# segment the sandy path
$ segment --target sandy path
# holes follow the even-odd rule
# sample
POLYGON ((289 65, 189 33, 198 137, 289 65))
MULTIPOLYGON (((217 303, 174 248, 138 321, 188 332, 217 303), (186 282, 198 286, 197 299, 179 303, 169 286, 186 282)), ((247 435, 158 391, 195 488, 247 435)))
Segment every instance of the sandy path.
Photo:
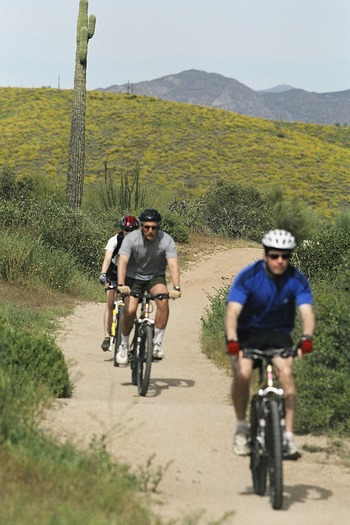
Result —
POLYGON ((59 403, 59 409, 49 415, 49 426, 62 437, 71 436, 79 443, 86 446, 94 434, 107 436, 109 449, 119 460, 126 461, 136 468, 145 464, 152 457, 151 471, 155 473, 159 467, 165 470, 154 503, 154 509, 166 519, 180 519, 188 515, 201 514, 200 523, 204 525, 230 511, 236 513, 227 519, 226 524, 265 525, 319 525, 348 524, 350 517, 350 469, 333 463, 323 457, 305 453, 299 462, 285 462, 285 501, 283 511, 272 511, 267 495, 262 498, 252 493, 248 458, 237 458, 231 452, 231 443, 234 420, 233 410, 228 397, 230 378, 200 353, 199 342, 200 318, 208 302, 207 293, 211 294, 236 274, 238 270, 262 255, 259 249, 236 249, 214 254, 182 275, 183 298, 171 303, 171 315, 165 340, 166 358, 153 366, 150 390, 146 398, 138 397, 136 388, 130 384, 130 369, 126 367, 114 368, 109 354, 101 352, 103 304, 79 307, 65 322, 60 344, 66 356, 71 362, 71 372, 76 388, 73 398, 59 403))

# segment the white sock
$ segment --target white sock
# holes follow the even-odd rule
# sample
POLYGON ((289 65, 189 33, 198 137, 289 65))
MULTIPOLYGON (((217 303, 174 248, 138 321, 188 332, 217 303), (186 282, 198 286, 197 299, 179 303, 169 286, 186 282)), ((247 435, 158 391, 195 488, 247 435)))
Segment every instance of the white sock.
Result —
POLYGON ((121 344, 129 345, 129 336, 124 336, 122 333, 121 338, 121 344))
POLYGON ((154 343, 162 343, 164 337, 165 331, 165 329, 163 329, 155 328, 154 343))
POLYGON ((248 428, 248 424, 246 420, 245 419, 243 420, 237 420, 236 426, 236 430, 246 430, 248 428))

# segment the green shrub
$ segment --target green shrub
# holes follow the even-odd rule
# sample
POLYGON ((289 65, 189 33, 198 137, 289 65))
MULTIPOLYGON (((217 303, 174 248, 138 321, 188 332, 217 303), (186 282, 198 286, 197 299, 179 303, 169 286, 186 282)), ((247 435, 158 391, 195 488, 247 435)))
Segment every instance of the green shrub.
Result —
POLYGON ((272 218, 268 208, 268 202, 258 190, 252 186, 233 183, 223 179, 219 179, 212 188, 207 191, 203 197, 203 211, 202 209, 203 220, 214 233, 229 237, 240 238, 247 238, 257 241, 261 239, 264 232, 273 226, 272 218))
POLYGON ((77 261, 62 249, 44 246, 41 237, 34 238, 27 234, 2 230, 0 233, 0 240, 2 248, 0 259, 0 278, 5 281, 30 282, 40 282, 51 288, 64 292, 77 293, 87 282, 87 277, 79 271, 77 261))
POLYGON ((180 216, 183 224, 192 232, 203 232, 204 230, 209 228, 203 224, 204 220, 203 211, 204 205, 202 200, 180 200, 174 199, 169 206, 169 212, 174 213, 180 216))
POLYGON ((162 217, 161 229, 165 231, 174 238, 175 242, 183 243, 187 243, 189 238, 189 229, 183 220, 180 214, 173 212, 163 212, 162 217))
POLYGON ((227 358, 225 353, 224 320, 226 308, 226 299, 229 287, 225 286, 218 290, 216 295, 212 296, 208 296, 209 304, 205 310, 202 317, 201 345, 203 350, 209 359, 222 366, 227 365, 227 358))
POLYGON ((349 230, 340 228, 340 229, 333 226, 328 226, 319 233, 315 235, 298 247, 293 257, 293 261, 298 265, 306 276, 311 279, 324 279, 329 280, 333 279, 348 268, 348 264, 350 251, 350 239, 349 230))
POLYGON ((12 443, 18 443, 36 429, 41 417, 41 407, 49 406, 49 394, 47 389, 34 381, 26 374, 17 374, 12 368, 4 367, 0 364, 0 444, 9 441, 12 443))
POLYGON ((88 275, 96 275, 100 267, 106 240, 103 234, 105 226, 100 224, 96 216, 93 217, 79 210, 74 210, 70 209, 53 196, 51 198, 33 203, 31 209, 31 215, 29 227, 33 231, 39 236, 44 244, 50 247, 63 250, 71 257, 86 271, 88 275))
POLYGON ((292 232, 296 239, 297 244, 298 244, 318 232, 321 219, 320 215, 315 211, 305 207, 305 205, 303 201, 296 197, 286 199, 282 189, 279 186, 269 192, 268 199, 270 202, 270 207, 271 215, 273 218, 273 227, 277 227, 292 232))
POLYGON ((349 292, 338 290, 335 294, 333 283, 328 284, 324 282, 314 286, 317 324, 317 334, 314 341, 315 349, 311 355, 299 362, 295 363, 295 377, 298 394, 298 404, 296 416, 296 429, 300 432, 306 432, 321 433, 329 431, 335 431, 341 433, 350 432, 350 425, 350 329, 349 292))
POLYGON ((32 193, 33 193, 35 186, 34 181, 29 177, 18 178, 16 175, 14 170, 8 167, 4 167, 2 172, 0 175, 0 199, 8 202, 13 201, 18 202, 23 201, 25 202, 29 200, 32 193))
POLYGON ((19 383, 32 382, 39 386, 43 385, 54 397, 69 397, 72 392, 72 385, 69 378, 68 369, 62 353, 55 342, 53 338, 45 334, 39 333, 33 333, 28 330, 18 330, 8 325, 6 319, 0 317, 0 345, 1 349, 0 358, 0 368, 19 383))

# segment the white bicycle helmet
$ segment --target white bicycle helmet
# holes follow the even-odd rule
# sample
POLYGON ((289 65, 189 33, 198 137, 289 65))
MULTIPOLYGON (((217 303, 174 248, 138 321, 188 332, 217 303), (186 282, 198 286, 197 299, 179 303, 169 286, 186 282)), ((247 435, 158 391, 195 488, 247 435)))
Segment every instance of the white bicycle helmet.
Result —
POLYGON ((262 240, 262 243, 265 248, 272 248, 282 250, 291 250, 295 248, 296 244, 294 236, 289 232, 284 230, 276 229, 270 231, 265 234, 262 240))

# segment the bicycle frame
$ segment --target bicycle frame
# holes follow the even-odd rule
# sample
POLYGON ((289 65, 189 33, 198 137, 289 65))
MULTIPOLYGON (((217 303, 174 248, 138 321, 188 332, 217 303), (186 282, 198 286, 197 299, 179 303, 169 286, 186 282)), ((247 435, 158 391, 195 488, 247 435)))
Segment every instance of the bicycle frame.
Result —
POLYGON ((132 345, 137 359, 139 358, 140 354, 140 350, 142 339, 142 332, 145 326, 149 326, 152 331, 152 340, 154 336, 154 330, 155 320, 149 317, 150 313, 150 302, 151 298, 147 298, 145 294, 142 298, 140 316, 135 319, 135 328, 134 341, 137 343, 132 345))
POLYGON ((124 302, 124 298, 121 294, 118 298, 118 294, 114 301, 113 316, 111 330, 111 335, 112 335, 110 344, 109 351, 114 352, 113 363, 115 367, 118 367, 117 358, 116 359, 118 349, 121 342, 121 319, 124 313, 124 309, 125 307, 124 302))
POLYGON ((270 487, 269 487, 271 503, 274 509, 280 509, 283 501, 283 477, 282 462, 284 449, 285 411, 285 403, 283 389, 275 386, 275 380, 273 366, 273 358, 278 355, 287 357, 294 354, 294 350, 288 349, 273 349, 269 350, 249 349, 244 349, 244 356, 253 359, 257 364, 259 372, 259 389, 251 398, 251 438, 250 442, 251 450, 251 457, 250 466, 252 473, 254 492, 260 495, 265 495, 266 485, 267 472, 269 472, 270 487))
POLYGON ((129 357, 131 368, 132 384, 137 385, 139 395, 145 396, 149 386, 152 362, 153 360, 153 341, 155 326, 155 320, 150 318, 151 308, 151 301, 158 299, 168 299, 170 294, 157 294, 130 292, 130 296, 138 298, 141 304, 141 308, 140 315, 135 318, 134 327, 135 327, 133 340, 129 357))

